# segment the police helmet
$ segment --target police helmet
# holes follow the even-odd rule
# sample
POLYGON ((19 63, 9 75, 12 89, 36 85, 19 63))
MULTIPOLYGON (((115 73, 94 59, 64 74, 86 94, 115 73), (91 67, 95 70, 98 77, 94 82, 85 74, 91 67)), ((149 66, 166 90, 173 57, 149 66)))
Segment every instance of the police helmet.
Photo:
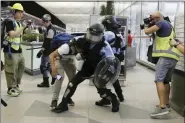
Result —
POLYGON ((105 16, 105 17, 102 21, 102 23, 106 29, 106 30, 111 31, 112 29, 116 29, 121 27, 121 26, 117 21, 115 17, 111 15, 107 15, 109 16, 105 16))
POLYGON ((104 26, 102 24, 96 23, 92 25, 87 29, 86 39, 90 42, 93 43, 100 43, 98 42, 102 41, 104 29, 104 26))
POLYGON ((51 21, 51 16, 48 14, 44 14, 42 18, 43 21, 46 22, 51 21))

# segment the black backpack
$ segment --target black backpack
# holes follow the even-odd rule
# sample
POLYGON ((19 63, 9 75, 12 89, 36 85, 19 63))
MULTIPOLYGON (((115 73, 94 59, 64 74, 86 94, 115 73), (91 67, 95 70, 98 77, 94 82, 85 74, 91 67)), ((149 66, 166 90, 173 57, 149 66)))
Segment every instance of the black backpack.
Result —
POLYGON ((6 19, 2 21, 1 24, 1 48, 5 47, 4 46, 3 41, 5 40, 6 28, 6 24, 8 21, 8 19, 6 19))
POLYGON ((7 42, 8 44, 7 40, 5 43, 6 38, 7 38, 5 34, 7 33, 6 30, 6 26, 9 21, 13 21, 13 26, 15 27, 16 26, 14 21, 10 18, 8 18, 4 19, 1 23, 1 48, 2 48, 8 45, 7 42))

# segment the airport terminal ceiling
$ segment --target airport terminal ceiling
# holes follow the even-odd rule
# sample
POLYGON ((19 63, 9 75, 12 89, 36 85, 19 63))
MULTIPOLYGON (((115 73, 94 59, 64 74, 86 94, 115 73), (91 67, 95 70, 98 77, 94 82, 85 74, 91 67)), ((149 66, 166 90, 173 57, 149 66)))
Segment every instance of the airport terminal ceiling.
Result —
MULTIPOLYGON (((88 25, 89 25, 89 21, 90 15, 99 15, 100 11, 100 9, 103 4, 106 5, 106 2, 37 2, 38 4, 42 6, 55 15, 61 20, 65 23, 67 28, 80 28, 80 31, 85 31, 88 25)), ((132 3, 130 2, 116 2, 114 3, 115 9, 115 13, 117 14, 124 10, 126 8, 132 3)))
MULTIPOLYGON (((103 4, 106 5, 106 2, 37 2, 37 3, 45 8, 59 18, 60 20, 66 24, 66 29, 70 31, 72 30, 70 29, 76 29, 76 31, 85 31, 89 24, 90 15, 99 15, 100 11, 100 9, 103 4)), ((175 12, 177 8, 177 3, 171 2, 160 2, 159 6, 158 6, 158 2, 142 2, 142 12, 144 12, 144 16, 147 17, 153 12, 158 10, 156 9, 159 7, 160 9, 161 7, 164 14, 169 16, 173 23, 174 20, 175 12)), ((115 15, 126 16, 130 17, 130 11, 129 13, 130 9, 131 8, 132 15, 134 13, 132 12, 136 13, 141 10, 141 2, 114 2, 115 15)), ((134 19, 136 17, 131 17, 132 18, 134 19)))

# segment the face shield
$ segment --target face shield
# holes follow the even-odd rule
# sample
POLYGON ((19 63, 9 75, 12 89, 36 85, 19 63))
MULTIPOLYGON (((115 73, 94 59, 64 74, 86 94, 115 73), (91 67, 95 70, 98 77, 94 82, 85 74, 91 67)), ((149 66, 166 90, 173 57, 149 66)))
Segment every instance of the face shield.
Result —
POLYGON ((90 33, 92 32, 88 29, 86 34, 86 38, 89 42, 94 43, 98 43, 102 40, 103 36, 103 33, 90 33))

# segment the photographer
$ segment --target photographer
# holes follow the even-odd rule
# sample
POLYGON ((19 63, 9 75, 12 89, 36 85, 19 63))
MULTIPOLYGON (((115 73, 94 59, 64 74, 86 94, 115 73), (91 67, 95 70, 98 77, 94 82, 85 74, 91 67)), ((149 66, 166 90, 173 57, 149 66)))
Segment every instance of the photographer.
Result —
POLYGON ((159 59, 156 61, 155 80, 156 86, 160 102, 159 106, 157 106, 155 112, 151 113, 150 116, 153 117, 164 115, 168 114, 170 112, 169 99, 170 89, 170 85, 169 83, 171 80, 172 73, 180 57, 180 53, 175 47, 171 47, 169 43, 170 39, 174 39, 175 34, 174 30, 172 26, 168 21, 164 20, 164 18, 160 12, 155 12, 155 13, 151 15, 150 22, 151 23, 147 24, 145 22, 144 30, 145 34, 152 34, 156 31, 156 35, 155 40, 153 46, 154 47, 153 50, 152 57, 159 59), (152 23, 153 25, 152 27, 151 25, 152 23), (149 24, 150 26, 148 29, 149 24))

